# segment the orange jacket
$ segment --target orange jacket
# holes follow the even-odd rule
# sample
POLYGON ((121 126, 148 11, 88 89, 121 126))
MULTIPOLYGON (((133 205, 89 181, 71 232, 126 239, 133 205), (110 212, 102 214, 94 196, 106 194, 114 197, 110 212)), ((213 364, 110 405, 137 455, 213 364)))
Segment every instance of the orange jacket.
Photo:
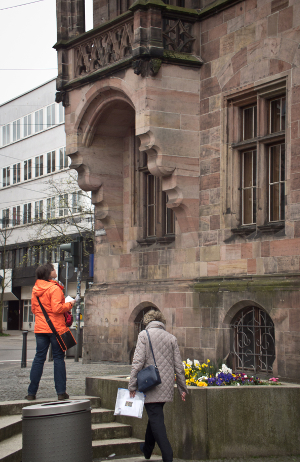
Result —
POLYGON ((56 330, 61 334, 69 330, 66 326, 64 313, 72 309, 72 305, 70 302, 66 303, 62 287, 54 280, 46 281, 37 279, 32 292, 31 309, 33 314, 35 314, 35 326, 34 333, 53 333, 47 323, 44 315, 37 300, 37 295, 39 298, 41 303, 45 309, 56 330))

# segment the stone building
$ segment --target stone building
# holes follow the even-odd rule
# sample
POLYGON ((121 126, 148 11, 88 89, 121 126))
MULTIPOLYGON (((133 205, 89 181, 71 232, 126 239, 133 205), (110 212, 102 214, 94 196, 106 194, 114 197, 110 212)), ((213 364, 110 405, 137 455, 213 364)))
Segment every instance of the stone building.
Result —
POLYGON ((57 0, 58 40, 56 46, 58 57, 57 100, 64 103, 68 154, 73 168, 77 170, 79 187, 91 192, 95 209, 95 245, 94 284, 86 296, 84 358, 86 362, 99 360, 130 361, 134 348, 143 313, 151 307, 161 310, 167 319, 167 329, 177 336, 183 358, 203 360, 226 358, 236 370, 267 371, 276 376, 299 381, 300 332, 299 261, 300 237, 300 26, 300 3, 296 0, 170 0, 166 2, 159 0, 94 0, 94 29, 84 32, 84 0, 57 0))

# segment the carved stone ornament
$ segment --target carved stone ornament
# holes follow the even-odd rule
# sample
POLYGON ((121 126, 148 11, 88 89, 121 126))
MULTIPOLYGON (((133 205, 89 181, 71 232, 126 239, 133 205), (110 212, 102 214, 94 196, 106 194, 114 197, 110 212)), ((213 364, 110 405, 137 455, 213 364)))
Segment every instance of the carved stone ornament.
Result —
POLYGON ((77 48, 75 50, 76 61, 75 62, 75 76, 86 75, 132 55, 133 33, 133 21, 131 21, 101 34, 82 44, 77 48))
POLYGON ((150 76, 148 75, 154 76, 158 73, 161 66, 162 61, 159 59, 152 59, 148 60, 144 59, 141 59, 134 61, 132 65, 135 74, 140 75, 144 77, 150 76))
POLYGON ((193 24, 188 22, 183 21, 179 19, 177 20, 166 19, 165 21, 163 33, 164 43, 164 48, 171 51, 191 53, 192 51, 192 45, 196 38, 191 34, 193 24))
POLYGON ((62 102, 62 105, 65 107, 69 106, 69 97, 68 92, 64 91, 57 91, 55 95, 55 102, 58 103, 62 102))

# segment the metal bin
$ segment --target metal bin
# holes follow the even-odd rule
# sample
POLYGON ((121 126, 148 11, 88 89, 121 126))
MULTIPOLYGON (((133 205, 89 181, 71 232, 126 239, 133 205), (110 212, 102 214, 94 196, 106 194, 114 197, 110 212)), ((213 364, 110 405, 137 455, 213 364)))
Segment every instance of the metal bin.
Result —
POLYGON ((24 407, 22 411, 23 420, 22 427, 23 446, 22 455, 22 462, 92 462, 92 443, 91 420, 91 409, 89 400, 66 400, 40 404, 24 407))

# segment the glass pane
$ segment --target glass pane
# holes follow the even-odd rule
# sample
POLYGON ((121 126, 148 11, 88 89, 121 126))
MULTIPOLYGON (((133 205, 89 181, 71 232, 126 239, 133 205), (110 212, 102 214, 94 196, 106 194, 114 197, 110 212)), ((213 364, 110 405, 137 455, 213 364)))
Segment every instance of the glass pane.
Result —
POLYGON ((32 114, 28 115, 28 135, 31 135, 31 115, 32 114))
POLYGON ((286 98, 284 97, 282 98, 281 119, 281 130, 285 130, 285 124, 286 108, 286 98))
POLYGON ((152 205, 148 207, 148 223, 147 236, 155 236, 155 207, 156 206, 152 205))
POLYGON ((174 234, 175 232, 175 215, 173 210, 169 208, 167 208, 167 220, 166 233, 169 234, 174 234))
POLYGON ((280 131, 280 119, 281 115, 280 113, 281 99, 278 99, 270 102, 270 110, 271 124, 270 129, 271 133, 274 133, 280 131))
POLYGON ((278 183, 270 186, 270 221, 278 221, 279 219, 279 185, 278 183))
POLYGON ((280 219, 283 220, 285 219, 285 184, 283 183, 281 183, 280 188, 281 189, 280 194, 280 219))
POLYGON ((270 149, 270 183, 274 183, 279 181, 279 175, 280 155, 280 145, 275 145, 277 146, 272 146, 270 149))
POLYGON ((253 186, 253 168, 252 170, 253 164, 253 157, 252 159, 253 153, 251 152, 247 152, 243 154, 244 160, 244 188, 253 186))
POLYGON ((244 135, 243 139, 245 140, 253 138, 253 108, 247 108, 249 109, 244 109, 244 121, 243 131, 244 135))
POLYGON ((51 153, 49 153, 51 152, 47 153, 47 173, 50 173, 51 171, 51 153))
POLYGON ((56 171, 55 170, 55 151, 52 151, 52 164, 51 169, 52 167, 52 172, 56 171))
POLYGON ((27 303, 24 302, 23 309, 23 322, 27 322, 28 318, 28 307, 27 303))
POLYGON ((148 184, 148 205, 151 205, 155 203, 155 179, 153 175, 149 175, 147 176, 148 184))
POLYGON ((253 209, 252 193, 252 189, 253 188, 244 190, 243 194, 244 198, 243 203, 244 215, 243 220, 243 224, 249 224, 253 223, 252 213, 253 209))
POLYGON ((281 168, 280 179, 281 181, 285 181, 285 144, 282 144, 281 147, 281 168))

